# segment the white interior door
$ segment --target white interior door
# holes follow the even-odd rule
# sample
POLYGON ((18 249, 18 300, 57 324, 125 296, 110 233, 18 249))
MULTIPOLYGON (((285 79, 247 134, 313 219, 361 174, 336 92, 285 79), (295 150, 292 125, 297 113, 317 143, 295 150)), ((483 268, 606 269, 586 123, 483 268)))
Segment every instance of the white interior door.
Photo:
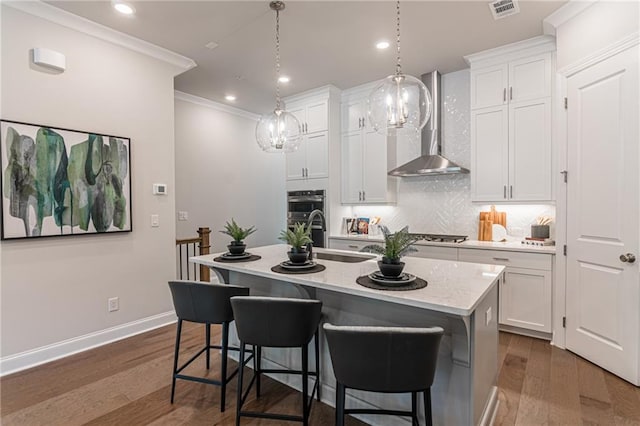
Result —
POLYGON ((627 252, 638 257, 639 237, 639 191, 638 72, 638 53, 635 47, 594 65, 568 78, 568 132, 567 243, 567 327, 566 344, 567 348, 638 386, 638 349, 640 334, 640 278, 638 261, 629 262, 627 252))

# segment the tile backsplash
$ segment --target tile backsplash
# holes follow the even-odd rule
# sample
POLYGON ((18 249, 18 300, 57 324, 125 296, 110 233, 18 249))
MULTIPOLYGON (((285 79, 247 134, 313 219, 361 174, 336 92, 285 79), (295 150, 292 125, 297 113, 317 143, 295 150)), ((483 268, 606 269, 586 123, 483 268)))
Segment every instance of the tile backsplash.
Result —
MULTIPOLYGON (((409 224, 410 231, 469 235, 470 239, 477 239, 479 211, 489 211, 490 206, 471 202, 470 183, 470 174, 458 175, 399 178, 398 197, 397 206, 353 206, 352 211, 354 216, 364 217, 381 216, 382 220, 381 224, 385 224, 393 231, 409 224)), ((470 142, 470 107, 469 100, 470 88, 469 69, 443 75, 442 80, 442 91, 444 95, 442 149, 444 156, 464 167, 470 168, 471 147, 470 142)), ((530 227, 540 215, 555 217, 555 206, 546 204, 536 205, 519 205, 496 205, 496 210, 507 212, 507 226, 508 234, 515 237, 522 237, 530 235, 530 227)), ((421 154, 420 142, 418 137, 407 140, 398 140, 398 164, 403 164, 421 154)), ((553 239, 555 227, 552 223, 551 236, 553 239)))

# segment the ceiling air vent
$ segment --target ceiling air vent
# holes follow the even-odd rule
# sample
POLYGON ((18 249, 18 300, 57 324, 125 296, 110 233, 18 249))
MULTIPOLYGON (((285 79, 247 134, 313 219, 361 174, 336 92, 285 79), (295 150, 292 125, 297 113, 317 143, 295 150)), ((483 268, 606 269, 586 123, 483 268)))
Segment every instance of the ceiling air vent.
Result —
POLYGON ((489 6, 495 20, 519 13, 519 8, 517 0, 498 0, 489 3, 489 6))

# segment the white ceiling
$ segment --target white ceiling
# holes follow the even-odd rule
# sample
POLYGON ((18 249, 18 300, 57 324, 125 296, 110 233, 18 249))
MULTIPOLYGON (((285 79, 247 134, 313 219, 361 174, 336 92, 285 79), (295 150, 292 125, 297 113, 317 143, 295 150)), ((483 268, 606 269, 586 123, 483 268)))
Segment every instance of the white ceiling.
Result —
MULTIPOLYGON (((175 89, 258 113, 269 111, 275 105, 275 13, 268 8, 269 1, 241 1, 131 1, 137 10, 135 16, 127 17, 116 12, 109 1, 48 1, 52 5, 168 49, 193 59, 199 66, 176 77, 175 89), (234 93, 238 99, 233 102, 225 101, 224 95, 234 93), (218 43, 218 47, 212 50, 204 46, 211 41, 218 43)), ((284 96, 331 83, 342 89, 384 77, 395 70, 395 1, 288 1, 281 15, 281 51, 283 72, 291 77, 291 82, 281 88, 284 96), (373 44, 382 38, 391 41, 391 47, 385 51, 378 51, 373 44)), ((464 55, 543 34, 542 20, 567 1, 520 1, 520 14, 494 21, 486 1, 405 1, 401 3, 402 49, 403 71, 416 76, 437 69, 445 73, 465 68, 464 55)))

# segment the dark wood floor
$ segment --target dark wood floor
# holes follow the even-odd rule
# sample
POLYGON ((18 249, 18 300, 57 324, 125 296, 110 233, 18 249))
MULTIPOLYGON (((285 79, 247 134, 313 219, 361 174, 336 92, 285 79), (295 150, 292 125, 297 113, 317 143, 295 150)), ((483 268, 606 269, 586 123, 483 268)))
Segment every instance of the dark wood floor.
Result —
MULTIPOLYGON (((5 425, 148 425, 231 425, 235 418, 235 380, 229 385, 227 409, 222 415, 219 410, 219 388, 191 382, 178 381, 175 404, 169 403, 172 354, 175 326, 168 326, 0 379, 0 424, 5 425)), ((640 390, 595 366, 568 352, 551 347, 547 342, 516 335, 500 333, 500 406, 496 421, 500 425, 594 425, 640 425, 640 390)), ((285 386, 267 378, 263 381, 263 396, 258 400, 251 399, 247 408, 297 414, 300 402, 299 394, 285 386)), ((186 326, 183 336, 183 353, 191 353, 203 342, 203 327, 186 326)), ((315 402, 310 424, 333 425, 334 408, 315 402)), ((243 418, 243 425, 274 425, 280 422, 243 418)), ((212 357, 212 377, 218 374, 219 358, 217 352, 212 357)), ((348 425, 360 425, 357 420, 349 418, 348 425)), ((215 340, 220 332, 215 327, 215 340)), ((203 369, 199 364, 194 369, 203 369)))

